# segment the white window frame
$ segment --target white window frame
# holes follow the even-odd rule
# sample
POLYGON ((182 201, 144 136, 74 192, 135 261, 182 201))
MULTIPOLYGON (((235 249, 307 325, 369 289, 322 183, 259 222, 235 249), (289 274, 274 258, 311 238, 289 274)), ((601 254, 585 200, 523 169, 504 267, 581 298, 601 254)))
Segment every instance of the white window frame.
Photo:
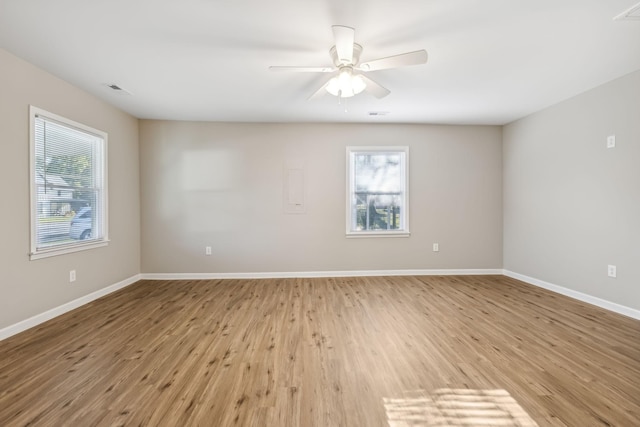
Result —
POLYGON ((346 238, 396 237, 410 237, 409 224, 409 146, 346 146, 346 238), (355 181, 355 177, 352 170, 352 154, 369 153, 382 153, 380 152, 393 153, 402 153, 404 156, 404 173, 403 204, 401 212, 401 223, 405 226, 400 230, 378 230, 372 231, 368 230, 358 231, 352 230, 352 210, 353 190, 355 181))
POLYGON ((109 241, 108 234, 108 198, 107 177, 108 137, 107 133, 90 127, 31 105, 29 111, 30 135, 30 165, 29 169, 30 177, 30 259, 33 260, 81 251, 107 246, 109 241), (102 188, 98 204, 103 222, 101 226, 103 237, 97 240, 71 242, 38 249, 37 244, 37 208, 38 198, 36 182, 36 117, 42 117, 60 124, 94 135, 103 140, 101 158, 101 163, 99 167, 100 180, 102 188))

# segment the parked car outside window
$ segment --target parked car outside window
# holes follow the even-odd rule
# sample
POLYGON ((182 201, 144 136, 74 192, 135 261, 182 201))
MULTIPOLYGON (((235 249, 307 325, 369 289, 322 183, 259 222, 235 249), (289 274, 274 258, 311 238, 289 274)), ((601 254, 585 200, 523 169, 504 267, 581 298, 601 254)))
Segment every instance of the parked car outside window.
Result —
POLYGON ((83 207, 75 216, 71 221, 69 236, 73 239, 80 240, 86 240, 92 238, 92 211, 91 207, 83 207))

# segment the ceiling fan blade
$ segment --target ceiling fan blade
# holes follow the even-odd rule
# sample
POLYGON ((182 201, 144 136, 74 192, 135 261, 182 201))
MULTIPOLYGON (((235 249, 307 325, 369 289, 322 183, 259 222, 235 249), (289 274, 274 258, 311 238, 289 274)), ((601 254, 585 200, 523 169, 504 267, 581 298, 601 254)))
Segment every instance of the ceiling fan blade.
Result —
POLYGON ((428 56, 426 50, 421 50, 397 55, 383 58, 363 63, 358 68, 359 70, 366 71, 373 71, 422 64, 426 63, 428 56))
POLYGON ((334 36, 337 56, 341 64, 352 64, 353 60, 353 54, 354 36, 355 32, 354 28, 344 26, 334 25, 332 28, 334 36))
POLYGON ((327 93, 326 88, 329 83, 329 81, 332 79, 328 79, 319 89, 306 99, 309 101, 319 98, 327 93))
POLYGON ((269 69, 271 71, 278 71, 301 72, 324 73, 335 71, 335 68, 331 67, 314 67, 292 66, 270 66, 269 69))
POLYGON ((377 98, 382 98, 388 95, 390 91, 368 77, 366 75, 360 74, 366 84, 365 90, 367 91, 377 98))

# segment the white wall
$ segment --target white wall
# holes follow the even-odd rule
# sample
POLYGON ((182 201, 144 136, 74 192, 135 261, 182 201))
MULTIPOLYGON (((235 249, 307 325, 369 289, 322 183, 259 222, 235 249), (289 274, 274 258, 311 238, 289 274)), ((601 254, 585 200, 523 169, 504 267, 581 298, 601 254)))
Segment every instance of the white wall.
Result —
POLYGON ((504 268, 511 271, 635 309, 640 309, 640 70, 505 126, 504 131, 504 268), (606 137, 611 134, 616 134, 617 148, 606 149, 606 137), (618 279, 607 278, 608 264, 617 265, 618 279))
POLYGON ((138 274, 140 262, 139 223, 139 188, 138 121, 134 118, 5 51, 0 48, 0 80, 2 84, 0 91, 0 194, 2 198, 0 214, 0 330, 14 324, 138 274), (106 247, 71 254, 30 261, 29 166, 29 108, 30 104, 108 133, 110 245, 106 247), (77 271, 77 281, 69 284, 69 272, 72 268, 77 271))
POLYGON ((502 267, 502 186, 501 127, 463 126, 323 124, 248 124, 153 121, 144 120, 140 122, 142 234, 142 272, 147 273, 230 273, 422 269, 493 269, 502 267), (410 238, 345 239, 345 146, 350 145, 394 145, 410 146, 410 238), (307 213, 303 215, 287 215, 282 213, 283 169, 286 162, 304 162, 306 169, 307 213), (440 253, 432 252, 432 242, 440 243, 440 253), (204 249, 207 245, 213 248, 212 256, 204 256, 204 249))

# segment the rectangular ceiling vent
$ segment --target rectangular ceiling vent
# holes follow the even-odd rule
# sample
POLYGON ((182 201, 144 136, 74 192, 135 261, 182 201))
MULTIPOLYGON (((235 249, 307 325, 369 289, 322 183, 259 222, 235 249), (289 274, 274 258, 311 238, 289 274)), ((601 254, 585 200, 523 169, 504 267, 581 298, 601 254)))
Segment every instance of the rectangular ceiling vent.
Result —
POLYGON ((615 21, 634 20, 640 20, 640 3, 638 3, 613 18, 615 21))
POLYGON ((131 95, 131 93, 118 85, 113 83, 106 83, 103 85, 111 89, 113 92, 124 95, 131 95))

